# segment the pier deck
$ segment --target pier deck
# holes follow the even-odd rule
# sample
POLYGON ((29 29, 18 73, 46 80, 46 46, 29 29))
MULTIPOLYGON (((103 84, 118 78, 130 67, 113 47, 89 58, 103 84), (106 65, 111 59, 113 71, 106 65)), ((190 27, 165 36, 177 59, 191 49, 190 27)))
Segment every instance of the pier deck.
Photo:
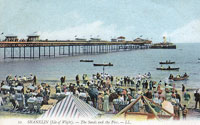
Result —
POLYGON ((31 47, 48 46, 78 46, 82 45, 80 46, 93 45, 138 45, 142 46, 143 45, 148 45, 152 43, 148 42, 136 42, 132 41, 120 42, 101 41, 97 42, 89 41, 61 41, 57 40, 59 41, 54 40, 56 41, 50 40, 52 41, 43 41, 31 42, 27 41, 19 42, 21 41, 14 42, 6 41, 2 41, 0 42, 0 46, 1 48, 8 47, 31 47))

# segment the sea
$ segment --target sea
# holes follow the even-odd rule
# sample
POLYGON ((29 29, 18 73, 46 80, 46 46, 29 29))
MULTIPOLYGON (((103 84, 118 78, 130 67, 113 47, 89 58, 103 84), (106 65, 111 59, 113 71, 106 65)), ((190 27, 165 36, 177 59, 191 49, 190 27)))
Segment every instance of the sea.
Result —
MULTIPOLYGON (((111 62, 114 66, 110 67, 105 67, 105 72, 111 75, 120 77, 127 76, 133 77, 139 74, 144 74, 150 72, 152 75, 152 80, 158 81, 169 82, 168 78, 170 74, 177 75, 179 74, 182 75, 186 72, 189 76, 189 80, 175 82, 177 87, 179 87, 183 84, 190 88, 200 88, 200 60, 197 59, 200 58, 200 43, 177 43, 177 49, 140 49, 129 51, 114 52, 108 53, 88 55, 66 56, 47 57, 31 59, 3 59, 3 48, 0 48, 0 80, 5 80, 6 76, 10 75, 15 76, 30 76, 30 74, 35 74, 40 82, 48 82, 53 83, 59 81, 61 76, 66 76, 66 80, 74 80, 76 75, 88 74, 89 77, 92 77, 92 74, 96 74, 97 72, 102 73, 104 69, 101 67, 94 67, 93 63, 107 63, 111 62), (156 70, 156 68, 162 66, 158 63, 161 61, 165 61, 167 60, 175 61, 177 63, 169 65, 172 67, 180 67, 179 71, 164 71, 156 70), (95 61, 92 63, 86 62, 80 62, 81 59, 91 59, 95 61)), ((163 65, 163 67, 168 67, 168 65, 163 65)), ((58 55, 58 53, 55 54, 58 55)))

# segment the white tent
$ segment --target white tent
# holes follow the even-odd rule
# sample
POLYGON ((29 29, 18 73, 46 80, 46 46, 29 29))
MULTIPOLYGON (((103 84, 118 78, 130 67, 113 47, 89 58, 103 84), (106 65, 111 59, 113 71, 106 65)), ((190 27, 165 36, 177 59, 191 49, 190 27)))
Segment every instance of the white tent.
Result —
POLYGON ((94 118, 103 113, 88 104, 74 96, 75 95, 69 95, 67 96, 53 107, 44 113, 40 118, 72 118, 94 118))

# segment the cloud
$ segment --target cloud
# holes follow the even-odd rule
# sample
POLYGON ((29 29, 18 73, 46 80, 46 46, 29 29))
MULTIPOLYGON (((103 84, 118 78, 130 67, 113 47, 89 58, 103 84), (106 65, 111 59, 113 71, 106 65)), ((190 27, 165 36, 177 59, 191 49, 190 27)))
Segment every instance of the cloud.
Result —
POLYGON ((50 39, 54 40, 56 39, 63 40, 74 39, 75 37, 76 36, 80 38, 85 38, 89 39, 92 35, 92 37, 96 37, 98 36, 103 39, 108 40, 110 40, 111 36, 115 36, 117 34, 115 25, 106 25, 101 21, 95 21, 91 23, 81 24, 79 26, 71 27, 67 27, 62 30, 60 30, 49 32, 39 32, 40 36, 41 34, 41 39, 50 39))
POLYGON ((189 43, 200 42, 200 19, 196 19, 198 20, 194 20, 180 28, 177 29, 171 33, 163 33, 168 37, 170 37, 171 41, 171 42, 182 43, 189 43))

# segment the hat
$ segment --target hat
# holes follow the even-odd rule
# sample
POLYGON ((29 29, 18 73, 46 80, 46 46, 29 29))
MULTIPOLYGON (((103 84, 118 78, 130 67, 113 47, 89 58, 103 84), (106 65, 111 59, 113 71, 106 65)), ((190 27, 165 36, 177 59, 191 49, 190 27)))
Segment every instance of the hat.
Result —
POLYGON ((104 94, 104 92, 103 91, 99 91, 100 94, 104 94))
POLYGON ((142 92, 143 91, 138 91, 138 95, 139 93, 141 96, 142 92))
POLYGON ((112 88, 111 91, 111 93, 114 93, 115 92, 112 88))

